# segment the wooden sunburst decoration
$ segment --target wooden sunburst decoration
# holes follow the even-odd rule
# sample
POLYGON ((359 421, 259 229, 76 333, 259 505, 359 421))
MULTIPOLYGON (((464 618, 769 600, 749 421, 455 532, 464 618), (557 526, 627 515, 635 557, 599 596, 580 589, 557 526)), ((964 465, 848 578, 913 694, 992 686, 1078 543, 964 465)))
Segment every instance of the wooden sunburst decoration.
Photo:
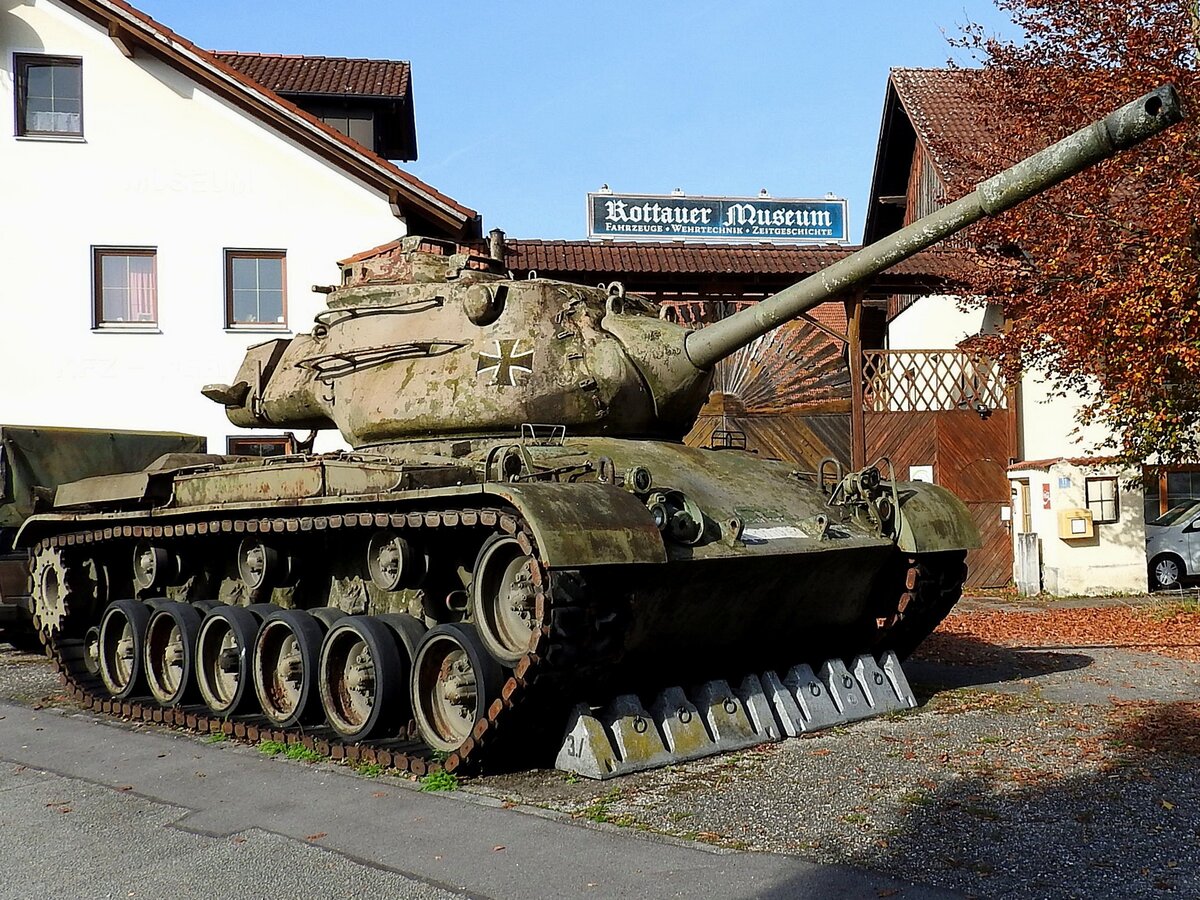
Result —
MULTIPOLYGON (((757 339, 719 362, 714 371, 712 392, 734 397, 747 415, 766 415, 803 412, 807 409, 826 408, 833 401, 848 401, 851 394, 849 372, 842 343, 810 322, 797 319, 757 339)), ((683 324, 699 327, 725 317, 751 303, 722 301, 679 301, 665 304, 668 317, 683 324)))

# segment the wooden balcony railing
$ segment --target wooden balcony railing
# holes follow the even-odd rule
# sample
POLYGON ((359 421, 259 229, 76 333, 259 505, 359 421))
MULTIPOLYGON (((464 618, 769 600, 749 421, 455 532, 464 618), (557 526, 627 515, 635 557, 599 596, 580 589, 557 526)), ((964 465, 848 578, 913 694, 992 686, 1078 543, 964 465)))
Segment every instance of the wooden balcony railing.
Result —
POLYGON ((863 352, 863 409, 867 412, 893 412, 971 410, 981 413, 1008 408, 1009 387, 994 361, 957 350, 869 350, 863 352))

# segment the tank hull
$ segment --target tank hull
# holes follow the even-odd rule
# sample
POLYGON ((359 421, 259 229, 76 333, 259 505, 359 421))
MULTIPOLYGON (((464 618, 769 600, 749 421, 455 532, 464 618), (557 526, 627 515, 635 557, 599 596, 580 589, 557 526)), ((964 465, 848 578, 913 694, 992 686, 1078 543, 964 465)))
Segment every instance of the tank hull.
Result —
MULTIPOLYGON (((52 655, 79 645, 103 662, 106 622, 142 606, 152 615, 164 603, 199 604, 207 622, 231 609, 292 610, 332 632, 333 622, 406 622, 419 638, 446 629, 490 634, 499 667, 482 722, 523 711, 531 734, 561 732, 567 713, 576 703, 600 704, 615 695, 744 674, 916 643, 949 609, 947 602, 919 617, 901 616, 919 560, 958 554, 949 605, 962 585, 962 555, 972 540, 967 513, 948 495, 929 485, 887 485, 902 510, 922 504, 949 507, 960 531, 922 535, 926 545, 906 550, 856 503, 845 503, 813 474, 743 452, 702 450, 670 442, 585 438, 542 442, 477 439, 471 443, 392 445, 364 453, 235 462, 192 460, 184 467, 70 484, 65 506, 28 520, 18 539, 34 552, 34 612, 52 655), (399 546, 412 573, 387 581, 386 548, 399 546), (518 610, 516 646, 503 646, 511 607, 518 610), (506 709, 504 702, 533 686, 537 699, 506 709), (511 554, 497 571, 486 562, 496 546, 511 554), (487 477, 496 467, 507 468, 507 481, 487 477)), ((318 639, 306 664, 309 678, 328 661, 318 639)), ((416 697, 419 640, 404 661, 416 697)), ((63 660, 68 679, 85 685, 88 673, 63 660)))

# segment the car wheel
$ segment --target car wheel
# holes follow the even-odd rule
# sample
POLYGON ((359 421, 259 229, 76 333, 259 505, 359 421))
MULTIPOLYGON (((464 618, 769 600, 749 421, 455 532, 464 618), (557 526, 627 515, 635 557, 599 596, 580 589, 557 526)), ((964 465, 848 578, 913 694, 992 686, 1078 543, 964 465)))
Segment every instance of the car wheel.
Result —
POLYGON ((1182 560, 1172 555, 1162 555, 1152 560, 1150 570, 1151 582, 1155 588, 1173 588, 1178 587, 1183 573, 1182 560))

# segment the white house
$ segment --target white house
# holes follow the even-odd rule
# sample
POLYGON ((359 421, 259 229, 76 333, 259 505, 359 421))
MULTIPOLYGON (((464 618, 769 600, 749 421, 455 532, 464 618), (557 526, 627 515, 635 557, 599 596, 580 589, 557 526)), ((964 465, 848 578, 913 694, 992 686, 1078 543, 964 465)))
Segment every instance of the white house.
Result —
POLYGON ((203 434, 218 453, 236 433, 219 406, 201 397, 201 385, 230 379, 249 344, 308 328, 322 300, 310 287, 337 281, 335 261, 413 231, 460 239, 478 236, 479 216, 228 64, 130 7, 114 0, 28 0, 0 7, 0 110, 13 117, 10 135, 0 138, 0 195, 5 221, 0 256, 0 421, 11 423, 178 430, 203 434))

